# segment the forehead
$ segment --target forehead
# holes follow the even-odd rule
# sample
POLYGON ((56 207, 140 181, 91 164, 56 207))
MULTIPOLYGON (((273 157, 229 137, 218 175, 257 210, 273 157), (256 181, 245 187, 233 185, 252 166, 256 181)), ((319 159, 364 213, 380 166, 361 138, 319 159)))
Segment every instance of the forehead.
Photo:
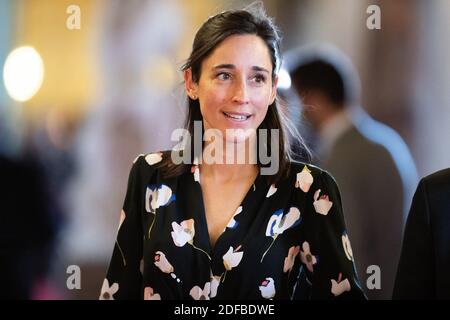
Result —
POLYGON ((220 64, 232 64, 237 67, 256 66, 264 67, 268 70, 272 70, 272 64, 269 49, 263 39, 256 35, 247 34, 245 35, 233 35, 228 37, 220 43, 206 59, 202 63, 205 67, 210 68, 220 64))

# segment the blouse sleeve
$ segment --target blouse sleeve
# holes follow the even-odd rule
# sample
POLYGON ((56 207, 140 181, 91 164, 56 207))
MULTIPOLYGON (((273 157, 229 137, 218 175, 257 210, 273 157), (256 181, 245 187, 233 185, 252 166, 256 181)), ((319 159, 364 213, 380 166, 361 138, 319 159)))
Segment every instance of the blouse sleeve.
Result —
POLYGON ((120 215, 119 226, 112 256, 107 273, 102 286, 100 300, 128 299, 140 299, 143 297, 142 286, 142 276, 140 268, 143 251, 143 245, 142 240, 143 234, 139 208, 142 200, 141 191, 141 173, 139 169, 143 157, 139 157, 132 166, 129 176, 127 189, 123 207, 120 215))
POLYGON ((353 256, 345 224, 340 194, 336 183, 332 176, 326 172, 314 168, 314 180, 306 197, 308 202, 306 207, 307 213, 307 228, 310 230, 301 245, 300 257, 309 282, 311 286, 310 299, 366 299, 359 283, 355 269, 353 256))

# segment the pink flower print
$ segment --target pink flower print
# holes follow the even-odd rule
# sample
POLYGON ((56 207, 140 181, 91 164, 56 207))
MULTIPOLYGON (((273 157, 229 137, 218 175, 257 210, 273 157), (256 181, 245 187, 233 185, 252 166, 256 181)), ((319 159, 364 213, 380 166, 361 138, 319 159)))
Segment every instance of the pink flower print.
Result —
POLYGON ((337 281, 333 279, 331 281, 332 285, 331 292, 332 292, 334 296, 338 296, 347 291, 350 291, 351 287, 348 279, 341 280, 342 278, 342 273, 339 273, 339 275, 337 281))
POLYGON ((162 272, 166 273, 170 273, 174 272, 174 268, 173 267, 169 262, 166 257, 164 253, 160 251, 157 251, 154 258, 154 263, 162 272))
POLYGON ((221 276, 215 276, 211 274, 211 278, 210 283, 211 283, 210 288, 210 297, 212 298, 216 297, 218 288, 220 284, 220 280, 221 276))
POLYGON ((314 200, 315 200, 313 204, 316 212, 323 215, 327 215, 333 204, 329 199, 328 195, 323 195, 319 197, 321 190, 319 189, 315 192, 314 196, 314 200))
POLYGON ((154 293, 154 292, 153 288, 149 287, 145 287, 144 292, 144 300, 161 300, 161 298, 160 294, 154 293))
POLYGON ((210 300, 209 296, 210 294, 211 287, 211 283, 210 282, 206 282, 203 289, 198 286, 195 286, 190 290, 190 294, 194 300, 210 300))
POLYGON ((291 271, 295 261, 295 258, 300 251, 300 246, 293 246, 289 248, 288 254, 284 261, 284 265, 283 272, 286 272, 291 271))
POLYGON ((312 274, 313 270, 313 266, 317 263, 317 259, 316 256, 312 255, 311 250, 310 252, 310 247, 309 243, 305 241, 302 245, 302 249, 300 253, 300 258, 302 262, 312 274))
POLYGON ((113 294, 114 295, 119 289, 119 284, 117 283, 113 283, 110 287, 108 279, 104 279, 104 281, 101 289, 101 293, 99 299, 100 300, 114 300, 113 294))
POLYGON ((307 193, 309 190, 314 180, 312 174, 311 176, 311 172, 306 165, 305 165, 303 169, 300 173, 297 173, 296 181, 295 186, 296 188, 300 188, 303 192, 307 193))

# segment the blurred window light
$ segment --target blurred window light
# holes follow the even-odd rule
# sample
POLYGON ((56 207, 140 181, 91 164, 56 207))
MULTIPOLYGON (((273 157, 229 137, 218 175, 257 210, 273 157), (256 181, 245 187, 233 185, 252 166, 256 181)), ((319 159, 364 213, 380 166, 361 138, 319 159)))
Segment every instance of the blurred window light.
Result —
POLYGON ((5 62, 3 72, 3 78, 6 90, 11 98, 17 101, 22 102, 29 100, 36 94, 42 85, 44 74, 44 65, 42 59, 37 51, 32 46, 23 46, 13 50, 8 56, 5 62))
POLYGON ((281 68, 278 75, 279 79, 278 80, 278 88, 287 90, 288 89, 291 87, 291 78, 287 70, 283 68, 281 68))

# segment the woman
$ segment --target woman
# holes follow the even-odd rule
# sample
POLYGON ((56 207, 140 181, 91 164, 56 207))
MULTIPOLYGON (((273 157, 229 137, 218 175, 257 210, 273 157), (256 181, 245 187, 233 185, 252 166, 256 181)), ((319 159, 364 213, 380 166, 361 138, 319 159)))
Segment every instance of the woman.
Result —
POLYGON ((189 109, 187 123, 189 133, 195 136, 197 119, 200 123, 206 142, 197 150, 194 138, 182 154, 189 164, 174 161, 175 152, 162 152, 139 156, 132 167, 115 247, 107 276, 103 284, 100 299, 140 298, 149 299, 290 299, 306 295, 311 298, 364 298, 355 274, 352 253, 344 223, 339 192, 332 176, 318 168, 291 160, 291 149, 286 122, 276 104, 277 68, 280 64, 279 49, 280 39, 272 22, 261 9, 254 12, 247 10, 227 11, 209 18, 197 32, 190 57, 183 68, 189 109), (273 165, 263 155, 268 153, 278 170, 273 173, 273 165))

